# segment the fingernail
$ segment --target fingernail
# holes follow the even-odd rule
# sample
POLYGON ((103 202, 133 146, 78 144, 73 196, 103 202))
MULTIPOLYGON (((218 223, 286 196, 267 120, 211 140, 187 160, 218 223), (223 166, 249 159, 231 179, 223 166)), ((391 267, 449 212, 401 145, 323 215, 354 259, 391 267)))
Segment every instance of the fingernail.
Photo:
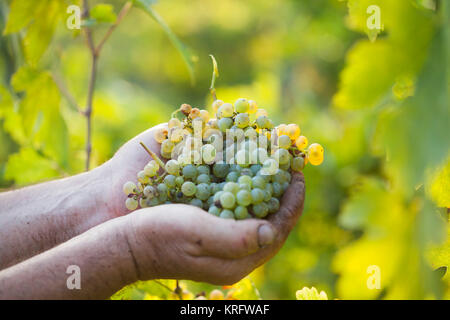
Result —
POLYGON ((258 232, 258 238, 259 246, 262 247, 266 246, 270 244, 274 241, 275 237, 275 233, 273 229, 270 225, 266 224, 264 224, 259 227, 258 232))

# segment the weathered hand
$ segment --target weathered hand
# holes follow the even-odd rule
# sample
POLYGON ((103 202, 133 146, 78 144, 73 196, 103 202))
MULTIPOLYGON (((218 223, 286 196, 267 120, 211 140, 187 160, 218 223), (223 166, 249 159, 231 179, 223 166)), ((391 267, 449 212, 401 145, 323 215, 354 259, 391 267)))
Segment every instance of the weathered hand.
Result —
POLYGON ((252 219, 237 221, 218 218, 194 206, 175 204, 154 207, 136 211, 126 217, 126 234, 134 262, 137 278, 141 280, 161 278, 184 279, 207 282, 215 284, 231 284, 236 282, 276 254, 283 244, 291 230, 294 226, 303 209, 305 190, 303 173, 295 173, 292 177, 292 182, 283 197, 279 212, 270 216, 268 220, 252 219))
POLYGON ((125 206, 126 197, 122 190, 123 184, 128 181, 136 181, 136 175, 138 171, 143 169, 144 167, 151 159, 148 153, 144 150, 140 144, 141 141, 151 150, 160 156, 160 146, 154 138, 155 131, 162 127, 167 126, 166 124, 161 124, 143 132, 127 142, 118 150, 111 160, 102 165, 104 174, 109 175, 109 179, 104 179, 108 185, 106 187, 107 193, 106 197, 114 217, 121 216, 130 212, 125 206))

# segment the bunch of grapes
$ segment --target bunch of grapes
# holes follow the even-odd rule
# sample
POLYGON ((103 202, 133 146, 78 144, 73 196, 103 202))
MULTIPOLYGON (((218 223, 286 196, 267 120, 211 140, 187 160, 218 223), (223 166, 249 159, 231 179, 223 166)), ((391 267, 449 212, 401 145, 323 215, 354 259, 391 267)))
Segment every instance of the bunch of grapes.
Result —
POLYGON ((131 181, 124 183, 123 190, 127 196, 126 207, 130 210, 172 203, 183 203, 196 206, 218 217, 230 219, 264 218, 279 210, 281 197, 290 184, 292 172, 302 170, 307 163, 318 165, 322 164, 324 151, 319 144, 315 143, 308 146, 308 139, 302 135, 299 126, 295 124, 282 124, 276 127, 264 109, 258 107, 255 101, 240 98, 232 105, 216 99, 211 106, 216 117, 211 119, 209 112, 183 104, 172 116, 167 126, 157 131, 154 138, 160 145, 160 154, 167 162, 162 161, 157 155, 142 144, 153 159, 137 175, 137 184, 131 181))

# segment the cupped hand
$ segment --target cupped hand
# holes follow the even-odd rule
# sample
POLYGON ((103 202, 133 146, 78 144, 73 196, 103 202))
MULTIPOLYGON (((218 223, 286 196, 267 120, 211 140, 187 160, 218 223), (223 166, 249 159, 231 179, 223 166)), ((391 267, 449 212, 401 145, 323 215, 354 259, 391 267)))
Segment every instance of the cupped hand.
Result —
POLYGON ((137 174, 152 158, 139 143, 142 142, 152 151, 160 157, 160 144, 154 138, 154 133, 159 129, 168 125, 164 123, 151 128, 143 132, 130 140, 123 145, 109 161, 102 165, 104 170, 104 174, 110 176, 104 181, 108 181, 106 200, 109 205, 109 210, 113 213, 113 217, 121 216, 130 212, 125 206, 126 196, 122 191, 124 183, 128 181, 137 182, 137 174))
POLYGON ((282 198, 280 210, 266 220, 256 219, 250 219, 238 221, 218 218, 196 207, 187 205, 173 204, 138 210, 127 216, 126 231, 127 239, 134 264, 137 278, 141 280, 164 278, 193 280, 223 285, 235 283, 276 254, 282 246, 303 210, 305 187, 303 173, 293 173, 292 182, 282 198))

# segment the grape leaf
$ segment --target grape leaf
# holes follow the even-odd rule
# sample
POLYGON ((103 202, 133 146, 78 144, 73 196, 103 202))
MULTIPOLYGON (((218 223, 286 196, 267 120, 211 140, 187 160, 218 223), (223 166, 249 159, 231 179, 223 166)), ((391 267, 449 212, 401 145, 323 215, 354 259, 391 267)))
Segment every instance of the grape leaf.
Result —
POLYGON ((23 28, 27 26, 32 20, 33 16, 32 12, 36 9, 36 2, 32 1, 12 0, 10 7, 10 11, 6 25, 3 34, 5 35, 18 32, 23 28))
POLYGON ((22 147, 19 152, 10 156, 6 165, 5 178, 14 180, 16 184, 23 185, 57 176, 60 174, 55 167, 55 163, 38 154, 35 150, 29 147, 22 147))

